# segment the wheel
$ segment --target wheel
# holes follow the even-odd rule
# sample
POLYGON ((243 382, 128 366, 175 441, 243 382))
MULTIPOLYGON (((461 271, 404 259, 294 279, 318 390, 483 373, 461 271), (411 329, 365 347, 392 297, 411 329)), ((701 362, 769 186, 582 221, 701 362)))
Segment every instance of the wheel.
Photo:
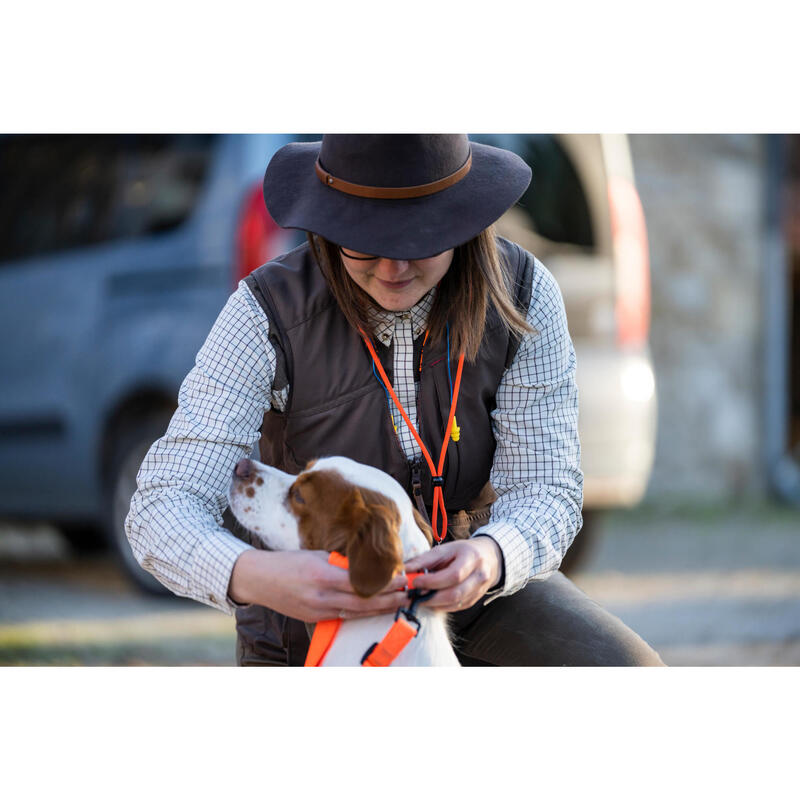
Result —
POLYGON ((119 429, 113 444, 106 495, 106 536, 113 552, 123 570, 138 588, 150 594, 167 595, 173 594, 139 565, 135 558, 125 533, 124 522, 130 508, 131 499, 137 487, 136 478, 140 466, 153 442, 163 435, 171 417, 168 412, 154 412, 148 416, 133 422, 119 429))
POLYGON ((56 527, 68 542, 73 552, 80 556, 99 553, 108 549, 108 540, 102 528, 96 524, 73 522, 57 522, 56 527))
POLYGON ((576 537, 562 560, 560 570, 568 575, 579 570, 584 567, 595 549, 599 533, 601 512, 596 511, 584 510, 583 515, 583 526, 576 537))

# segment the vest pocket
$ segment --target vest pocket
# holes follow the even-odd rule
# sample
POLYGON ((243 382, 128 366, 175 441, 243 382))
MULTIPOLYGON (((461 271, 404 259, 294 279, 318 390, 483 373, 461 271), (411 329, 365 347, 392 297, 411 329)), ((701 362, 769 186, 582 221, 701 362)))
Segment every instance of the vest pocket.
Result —
POLYGON ((489 522, 492 506, 498 497, 488 481, 479 494, 471 501, 467 505, 465 509, 448 515, 448 529, 454 539, 465 539, 489 522))

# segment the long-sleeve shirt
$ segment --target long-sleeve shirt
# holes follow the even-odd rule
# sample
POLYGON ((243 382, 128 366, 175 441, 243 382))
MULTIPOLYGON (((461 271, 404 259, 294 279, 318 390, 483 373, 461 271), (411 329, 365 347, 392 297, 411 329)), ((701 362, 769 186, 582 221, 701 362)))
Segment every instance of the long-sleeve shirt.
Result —
MULTIPOLYGON (((221 311, 179 392, 178 407, 164 436, 153 444, 142 464, 125 527, 137 561, 174 592, 231 613, 235 607, 227 593, 234 562, 249 546, 221 527, 233 467, 239 459, 249 456, 258 440, 263 414, 271 408, 283 409, 290 387, 272 391, 277 357, 269 337, 269 320, 243 281, 221 311)), ((574 349, 569 335, 562 296, 553 276, 536 260, 527 319, 534 331, 525 335, 498 388, 491 422, 497 445, 489 479, 497 495, 488 524, 473 534, 491 536, 502 550, 505 580, 498 594, 513 594, 532 579, 542 579, 554 572, 581 525, 582 487, 574 349)), ((416 423, 413 341, 423 330, 434 298, 431 291, 407 312, 381 312, 376 319, 375 334, 386 346, 393 341, 394 389, 412 421, 416 423)), ((393 413, 400 443, 409 460, 419 456, 419 447, 396 409, 393 413)))

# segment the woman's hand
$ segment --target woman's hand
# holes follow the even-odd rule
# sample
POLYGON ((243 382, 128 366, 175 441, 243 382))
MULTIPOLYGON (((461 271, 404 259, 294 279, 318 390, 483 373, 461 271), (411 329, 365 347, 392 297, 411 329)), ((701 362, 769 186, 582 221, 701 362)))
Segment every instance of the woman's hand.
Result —
POLYGON ((499 545, 489 536, 479 536, 469 539, 449 542, 436 546, 431 550, 406 562, 405 568, 407 572, 421 571, 427 567, 429 574, 421 576, 415 580, 414 587, 421 589, 437 589, 437 594, 425 603, 426 607, 449 611, 463 610, 473 605, 500 580, 502 570, 503 558, 499 545))
POLYGON ((323 551, 266 551, 253 549, 245 551, 238 558, 234 566, 229 586, 229 596, 236 602, 262 605, 289 616, 307 622, 311 622, 340 617, 348 619, 393 612, 408 602, 406 593, 398 590, 405 586, 405 578, 401 575, 395 577, 380 593, 369 598, 362 598, 354 593, 346 570, 328 563, 328 553, 323 551))

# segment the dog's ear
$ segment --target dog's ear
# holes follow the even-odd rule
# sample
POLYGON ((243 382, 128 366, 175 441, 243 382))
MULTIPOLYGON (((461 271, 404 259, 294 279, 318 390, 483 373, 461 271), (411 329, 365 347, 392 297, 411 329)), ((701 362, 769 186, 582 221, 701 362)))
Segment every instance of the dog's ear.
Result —
POLYGON ((416 507, 412 507, 415 522, 422 532, 428 542, 429 546, 433 547, 433 540, 432 529, 426 520, 417 509, 416 507))
POLYGON ((403 569, 401 542, 399 532, 401 517, 394 503, 380 493, 361 488, 354 488, 342 504, 337 521, 347 532, 346 554, 349 564, 349 579, 356 593, 363 597, 372 596, 385 587, 396 573, 403 569))

